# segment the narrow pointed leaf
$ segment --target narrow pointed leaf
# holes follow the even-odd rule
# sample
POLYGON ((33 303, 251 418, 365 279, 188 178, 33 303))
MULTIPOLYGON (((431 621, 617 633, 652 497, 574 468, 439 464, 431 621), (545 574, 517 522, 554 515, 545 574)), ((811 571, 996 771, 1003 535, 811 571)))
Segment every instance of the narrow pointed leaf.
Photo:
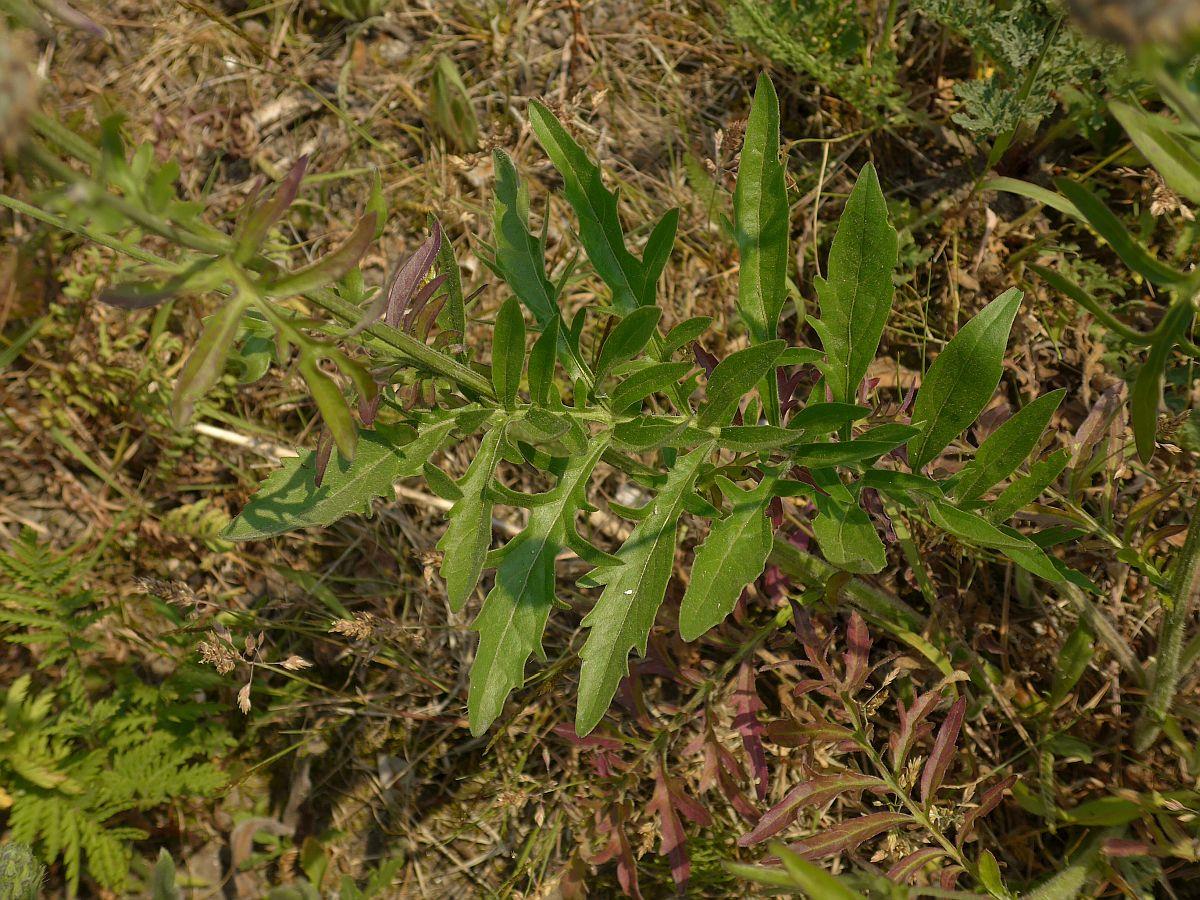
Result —
POLYGON ((664 338, 661 353, 661 358, 666 360, 675 352, 700 337, 712 323, 712 318, 707 316, 697 316, 675 325, 664 338))
POLYGON ((989 520, 995 524, 1005 521, 1037 499, 1064 471, 1070 459, 1070 453, 1065 449, 1060 449, 1044 459, 1033 464, 1027 474, 1015 480, 993 501, 989 503, 985 512, 989 520))
POLYGON ((619 363, 632 359, 647 345, 655 334, 657 325, 662 313, 659 307, 638 307, 624 317, 612 330, 601 348, 595 367, 595 376, 597 384, 619 363))
POLYGON ((734 195, 735 234, 740 253, 738 309, 749 330, 752 343, 763 343, 776 338, 778 319, 785 301, 789 227, 789 211, 784 167, 780 160, 779 102, 770 78, 764 74, 759 77, 746 129, 734 195))
POLYGON ((554 287, 545 273, 545 260, 538 239, 528 231, 523 211, 524 203, 520 200, 521 185, 517 171, 509 155, 500 149, 492 153, 496 178, 496 191, 493 203, 493 231, 495 243, 495 263, 500 275, 533 316, 539 327, 544 329, 553 320, 558 318, 557 295, 554 287))
POLYGON ((1034 449, 1065 394, 1065 389, 1059 389, 1037 398, 1007 420, 981 444, 975 456, 962 470, 955 487, 955 498, 961 503, 977 499, 993 486, 1006 478, 1020 466, 1034 449))
POLYGON ((1115 214, 1087 188, 1079 183, 1066 178, 1057 178, 1055 182, 1056 187, 1078 210, 1082 219, 1104 239, 1130 268, 1155 284, 1169 286, 1184 279, 1184 274, 1164 264, 1154 257, 1133 237, 1115 214))
POLYGON ((642 289, 645 282, 642 263, 627 250, 618 214, 616 196, 604 186, 600 170, 572 138, 553 114, 541 103, 533 100, 529 106, 529 117, 538 140, 563 178, 565 194, 578 219, 580 239, 590 261, 598 274, 611 290, 613 306, 622 314, 627 314, 641 305, 642 289))
POLYGON ((701 466, 711 450, 711 445, 702 445, 677 461, 652 504, 650 514, 639 523, 618 552, 623 565, 598 570, 591 581, 604 585, 604 591, 582 623, 590 632, 580 654, 581 668, 576 733, 582 736, 590 733, 606 712, 621 680, 628 672, 628 655, 632 648, 644 654, 649 634, 673 569, 678 522, 683 510, 685 497, 692 489, 701 466))
POLYGON ((656 225, 647 241, 642 257, 644 283, 641 298, 642 304, 646 306, 656 305, 657 283, 669 259, 673 248, 679 220, 679 210, 675 208, 668 211, 656 225))
POLYGON ((772 546, 773 530, 765 512, 771 498, 772 478, 766 478, 753 490, 745 490, 721 477, 717 482, 732 505, 730 514, 714 523, 707 537, 697 550, 691 570, 691 577, 680 608, 679 623, 680 636, 686 641, 694 640, 719 623, 731 612, 742 591, 762 573, 772 546))
POLYGON ((864 790, 886 788, 885 782, 876 777, 848 771, 829 775, 816 776, 792 788, 782 800, 765 813, 753 829, 738 839, 739 846, 751 846, 769 839, 792 824, 802 809, 820 807, 844 793, 850 792, 859 793, 864 790))
POLYGON ((925 375, 914 405, 912 421, 921 428, 921 433, 910 441, 908 446, 911 466, 914 471, 920 470, 975 421, 993 395, 1000 380, 1009 333, 1022 297, 1020 290, 1010 289, 988 305, 965 325, 951 340, 938 356, 925 375))
POLYGON ((1200 203, 1200 161, 1164 127, 1166 121, 1141 109, 1112 99, 1107 106, 1138 148, 1160 174, 1167 185, 1193 203, 1200 203))
POLYGON ((894 289, 891 277, 897 261, 898 243, 896 230, 888 222, 887 207, 874 167, 868 163, 861 172, 840 219, 830 252, 827 267, 827 279, 816 279, 821 316, 815 324, 827 356, 824 372, 834 400, 846 403, 855 402, 859 386, 876 354, 892 304, 894 289))
POLYGON ((176 426, 180 427, 190 419, 196 402, 210 390, 220 377, 237 333, 243 313, 249 304, 248 299, 238 295, 233 297, 208 319, 200 336, 188 357, 177 380, 171 403, 172 416, 176 426))
POLYGON ((492 536, 492 499, 488 489, 498 462, 504 430, 504 423, 493 426, 485 435, 478 451, 464 476, 457 484, 463 494, 448 512, 449 525, 437 546, 444 553, 440 572, 445 581, 451 609, 457 611, 463 607, 479 580, 492 536))
POLYGON ((955 843, 960 849, 969 837, 973 827, 978 820, 985 817, 998 806, 1004 795, 1017 781, 1017 775, 1011 775, 989 788, 980 798, 979 805, 971 810, 963 817, 962 824, 957 828, 955 843))
POLYGON ((785 346, 785 341, 773 340, 766 343, 755 345, 732 354, 719 363, 708 380, 705 403, 698 412, 697 423, 701 428, 727 425, 732 419, 742 398, 769 374, 774 377, 773 365, 785 346))
POLYGON ((625 378, 611 393, 611 405, 614 411, 623 411, 653 394, 665 392, 668 388, 679 384, 685 375, 694 368, 690 362, 666 362, 648 366, 625 378))
POLYGON ((1136 377, 1130 395, 1131 422, 1138 454, 1143 463, 1149 462, 1154 453, 1156 440, 1158 412, 1162 401, 1162 387, 1165 369, 1171 352, 1178 340, 1183 337, 1194 315, 1194 309, 1190 301, 1183 300, 1177 302, 1170 308, 1156 332, 1156 336, 1136 377))
POLYGON ((361 431, 352 463, 335 454, 328 464, 320 488, 314 482, 314 452, 286 459, 261 485, 241 512, 222 533, 222 537, 236 541, 257 540, 285 532, 310 527, 327 526, 348 515, 370 512, 371 500, 376 497, 393 498, 393 484, 402 479, 419 475, 428 459, 439 451, 454 426, 452 419, 425 426, 414 438, 403 426, 377 425, 373 431, 361 431))
POLYGON ((1010 529, 1002 529, 977 514, 960 509, 948 503, 934 500, 927 506, 931 522, 968 543, 996 549, 1030 572, 1053 582, 1064 581, 1064 576, 1047 556, 1044 551, 1028 538, 1010 529))
POLYGON ((293 296, 309 292, 337 281, 353 269, 374 239, 375 223, 375 213, 368 213, 360 219, 352 233, 344 243, 309 266, 289 273, 268 286, 267 291, 272 296, 293 296))
POLYGON ((951 707, 936 736, 933 748, 923 768, 920 783, 921 797, 928 804, 941 785, 952 761, 956 749, 958 737, 966 714, 966 697, 960 696, 951 707))
POLYGON ((525 664, 531 654, 541 654, 541 639, 555 592, 555 559, 565 546, 569 521, 582 506, 587 483, 596 464, 606 448, 606 441, 597 441, 586 455, 574 457, 546 501, 532 509, 526 528, 508 544, 494 583, 472 628, 480 633, 480 643, 471 669, 468 702, 470 727, 474 735, 483 734, 500 713, 508 694, 523 683, 525 664))
POLYGON ((809 860, 827 857, 856 848, 864 842, 884 832, 911 822, 912 818, 906 814, 891 812, 881 812, 850 819, 809 838, 789 845, 789 849, 809 860))
POLYGON ((508 410, 515 407, 525 356, 525 325, 519 302, 515 297, 510 297, 502 306, 497 316, 493 337, 492 379, 497 398, 508 410))
POLYGON ((839 878, 812 863, 796 853, 794 849, 774 844, 770 848, 780 859, 794 887, 798 887, 807 894, 810 900, 867 900, 864 896, 850 888, 839 878))

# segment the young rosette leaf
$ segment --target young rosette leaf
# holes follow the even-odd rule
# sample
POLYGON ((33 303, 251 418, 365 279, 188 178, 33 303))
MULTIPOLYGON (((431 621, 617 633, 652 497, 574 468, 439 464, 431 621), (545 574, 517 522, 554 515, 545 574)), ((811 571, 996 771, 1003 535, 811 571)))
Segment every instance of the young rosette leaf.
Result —
POLYGON ((243 510, 222 533, 222 537, 236 541, 258 540, 282 533, 308 527, 327 526, 348 515, 370 512, 371 502, 376 497, 393 498, 394 484, 401 479, 419 475, 428 459, 439 451, 454 426, 454 420, 448 419, 421 426, 414 437, 409 426, 378 425, 375 430, 361 432, 352 463, 336 453, 329 463, 320 486, 315 483, 315 453, 308 452, 299 457, 288 458, 265 480, 243 510))
POLYGON ((617 553, 622 565, 600 570, 588 576, 590 583, 605 586, 602 594, 581 624, 591 630, 580 654, 581 666, 576 732, 580 737, 590 733, 606 712, 621 680, 628 672, 628 655, 632 648, 644 653, 652 626, 673 569, 678 523, 701 467, 711 450, 711 444, 703 444, 679 459, 656 497, 651 502, 649 512, 638 524, 617 553))
POLYGON ((541 639, 555 592, 555 558, 566 546, 576 512, 587 507, 585 493, 593 469, 607 447, 607 440, 597 439, 587 454, 573 458, 555 486, 531 511, 526 528, 504 547, 493 585, 472 628, 480 633, 480 643, 471 669, 468 704, 470 726, 473 734, 482 735, 499 715, 510 692, 523 683, 525 664, 531 654, 541 655, 541 639))
POLYGON ((914 405, 912 420, 921 430, 908 444, 909 461, 913 471, 919 471, 975 421, 995 392, 1003 370, 1003 359, 1010 331, 1023 295, 1018 289, 1010 289, 985 307, 956 334, 937 357, 925 375, 914 405))
POLYGON ((456 482, 461 494, 447 514, 449 525, 437 545, 443 556, 440 572, 445 582, 450 606, 453 611, 461 610, 480 579, 492 536, 492 518, 493 502, 490 488, 500 454, 507 421, 496 423, 484 436, 477 452, 462 479, 456 482))
POLYGON ((896 231, 888 222, 887 207, 874 166, 867 164, 862 170, 841 216, 828 258, 826 279, 818 276, 816 282, 821 318, 811 322, 821 339, 827 358, 822 368, 834 400, 847 403, 855 402, 859 386, 876 354, 892 305, 894 290, 892 275, 897 262, 898 240, 896 231))
POLYGON ((743 590, 763 572, 772 544, 772 528, 766 513, 775 479, 767 476, 752 490, 744 490, 723 477, 718 477, 717 483, 732 505, 729 515, 715 522, 708 536, 696 551, 689 583, 680 608, 679 623, 680 635, 686 641, 694 640, 722 621, 732 610, 743 590))

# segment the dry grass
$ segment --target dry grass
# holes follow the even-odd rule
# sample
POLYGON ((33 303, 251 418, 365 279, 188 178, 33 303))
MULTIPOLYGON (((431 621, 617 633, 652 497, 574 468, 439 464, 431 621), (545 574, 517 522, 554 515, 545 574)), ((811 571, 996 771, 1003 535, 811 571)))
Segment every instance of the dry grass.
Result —
MULTIPOLYGON (((186 828, 155 836, 200 877, 222 872, 216 854, 245 815, 274 817, 296 840, 327 835, 334 871, 355 875, 396 854, 406 861, 387 897, 556 896, 582 845, 603 845, 597 817, 624 803, 647 897, 669 894, 670 872, 657 856, 658 820, 646 810, 660 750, 674 776, 696 787, 702 758, 688 747, 703 725, 692 695, 696 678, 713 693, 707 712, 722 743, 741 753, 728 699, 734 673, 721 666, 777 601, 760 591, 738 623, 696 647, 659 637, 640 678, 615 772, 597 778, 595 753, 557 734, 572 705, 573 616, 554 616, 546 641, 549 658, 488 738, 470 740, 464 721, 465 674, 474 649, 467 616, 448 614, 433 562, 441 511, 406 498, 325 531, 232 549, 212 536, 273 463, 252 447, 170 428, 163 399, 204 303, 176 305, 164 332, 91 302, 124 263, 16 220, 3 221, 22 290, 0 317, 18 323, 52 310, 18 366, 0 374, 0 544, 28 526, 59 546, 112 541, 99 585, 113 604, 133 592, 136 575, 183 583, 201 599, 196 628, 223 621, 242 634, 263 633, 272 659, 296 652, 315 663, 310 671, 257 675, 245 723, 232 713, 239 682, 231 678, 226 697, 243 749, 228 796, 211 808, 190 810, 186 828)), ((115 109, 128 116, 128 133, 181 162, 184 190, 229 217, 260 174, 275 179, 303 152, 314 155, 297 252, 315 255, 347 232, 367 196, 369 167, 379 166, 393 219, 367 262, 371 278, 422 241, 426 213, 438 215, 458 248, 477 247, 490 233, 491 145, 509 148, 532 182, 534 215, 549 214, 553 263, 574 252, 564 204, 549 195, 556 179, 524 123, 525 100, 543 98, 600 157, 621 189, 627 223, 652 221, 673 205, 682 208, 680 236, 663 302, 671 322, 706 313, 728 322, 736 289, 736 253, 722 226, 750 87, 761 62, 728 37, 719 5, 701 0, 489 3, 430 0, 396 7, 366 28, 346 25, 297 0, 255 4, 198 0, 119 0, 94 11, 113 39, 104 45, 64 36, 42 52, 43 107, 84 128, 115 109), (451 57, 467 83, 482 135, 477 152, 455 151, 436 127, 428 84, 439 55, 451 57)), ((881 393, 898 401, 923 358, 1018 274, 1030 243, 1046 247, 1060 237, 1048 219, 1003 200, 966 202, 973 166, 963 162, 961 139, 942 128, 864 126, 850 109, 783 78, 800 294, 812 303, 811 279, 852 175, 867 158, 878 162, 890 198, 907 201, 915 245, 881 356, 881 393)), ((1013 571, 918 532, 919 559, 897 563, 875 581, 879 589, 920 602, 917 563, 934 585, 927 638, 962 660, 986 658, 997 673, 967 739, 980 783, 997 772, 1029 772, 1060 806, 1117 791, 1150 792, 1192 785, 1168 749, 1131 761, 1124 749, 1141 688, 1102 650, 1070 703, 1046 726, 1029 724, 1030 698, 1052 680, 1058 649, 1080 614, 1068 596, 1046 594, 1013 571), (1043 726, 1100 746, 1093 760, 1042 755, 1043 726)), ((1128 363, 1053 299, 1035 292, 1018 321, 999 408, 1062 385, 1072 390, 1053 427, 1055 441, 1070 447, 1088 413, 1128 363)), ((1185 453, 1148 472, 1114 460, 1070 502, 1095 501, 1159 562, 1178 541, 1172 494, 1138 520, 1139 502, 1194 478, 1185 453)), ((283 447, 311 444, 312 412, 299 379, 275 370, 252 387, 223 386, 210 408, 210 424, 283 447)), ((1069 560, 1108 589, 1100 610, 1141 659, 1153 654, 1157 601, 1103 537, 1085 538, 1069 560)), ((1045 874, 1067 839, 1009 803, 991 832, 1008 847, 1009 876, 1019 881, 1045 874)), ((696 895, 738 896, 716 861, 734 855, 741 821, 711 793, 714 826, 690 831, 696 895)), ((778 637, 753 645, 770 719, 794 710, 795 646, 778 637)), ((295 852, 224 883, 248 898, 297 876, 295 852)), ((778 798, 812 760, 801 750, 772 748, 772 798, 778 798)), ((481 347, 503 292, 488 284, 474 314, 481 347)), ((617 890, 610 863, 588 879, 601 897, 617 890)), ((570 288, 572 307, 597 302, 586 278, 570 288)), ((933 685, 938 674, 914 658, 914 684, 933 685)), ((468 290, 490 281, 474 263, 464 274, 468 290)), ((444 463, 460 472, 472 448, 458 447, 444 463)), ((944 117, 948 93, 933 83, 933 108, 944 117)), ((785 327, 800 342, 812 339, 798 318, 785 327)), ((1195 680, 1186 684, 1185 711, 1197 702, 1195 680)))

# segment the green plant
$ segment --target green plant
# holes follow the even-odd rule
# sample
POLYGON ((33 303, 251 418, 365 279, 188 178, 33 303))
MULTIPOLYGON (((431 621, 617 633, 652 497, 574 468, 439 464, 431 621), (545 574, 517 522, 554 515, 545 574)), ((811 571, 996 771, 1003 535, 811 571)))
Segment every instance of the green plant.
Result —
POLYGON ((14 839, 37 849, 48 863, 62 857, 68 888, 74 895, 85 869, 99 885, 118 891, 127 879, 131 842, 146 837, 144 829, 122 824, 121 815, 134 810, 152 810, 180 797, 209 796, 225 782, 223 772, 203 759, 227 743, 223 731, 204 722, 212 708, 190 697, 199 684, 186 667, 177 675, 160 682, 144 682, 130 665, 110 667, 104 679, 94 679, 89 661, 101 651, 92 627, 109 614, 81 584, 95 558, 56 553, 39 545, 27 530, 8 554, 0 555, 6 586, 0 588, 0 625, 7 626, 6 642, 37 648, 38 665, 49 685, 38 691, 30 674, 20 676, 7 687, 0 726, 0 788, 14 839))
POLYGON ((11 840, 0 848, 0 900, 38 900, 46 869, 36 860, 28 846, 11 840))
MULTIPOLYGON (((272 474, 224 536, 245 541, 334 520, 364 509, 398 479, 420 475, 452 504, 440 546, 450 606, 463 609, 488 567, 497 572, 474 627, 480 634, 468 703, 473 731, 480 734, 494 721, 535 653, 556 595, 556 557, 568 548, 596 567, 579 585, 604 588, 584 621, 577 727, 585 735, 603 718, 635 648, 643 653, 672 573, 684 514, 713 521, 712 534, 696 551, 696 585, 682 600, 680 633, 692 640, 721 621, 782 542, 765 525, 768 507, 789 498, 814 513, 811 530, 826 560, 851 573, 880 572, 886 550, 860 498, 867 487, 968 544, 992 550, 1050 581, 1079 580, 1032 538, 987 515, 985 492, 1012 478, 1010 515, 1041 492, 1017 471, 1035 448, 1061 394, 1029 405, 981 447, 958 478, 934 479, 926 473, 992 399, 1021 294, 1010 289, 955 334, 926 374, 910 421, 868 405, 864 378, 889 317, 897 242, 874 168, 865 167, 848 201, 818 291, 821 316, 811 320, 824 348, 791 348, 777 336, 788 268, 789 216, 774 89, 764 76, 755 95, 733 202, 742 263, 737 309, 750 345, 699 371, 679 353, 702 337, 712 321, 698 317, 663 330, 655 294, 671 253, 678 213, 669 211, 651 230, 640 258, 628 249, 614 194, 604 186, 600 171, 545 106, 530 105, 533 130, 562 177, 588 260, 611 294, 610 303, 566 316, 558 303, 569 269, 553 279, 543 268, 545 238, 528 232, 528 197, 508 156, 496 153, 495 243, 489 262, 514 293, 495 317, 490 367, 427 344, 432 322, 462 323, 465 303, 439 229, 373 298, 353 265, 377 227, 370 213, 343 246, 299 272, 287 273, 259 254, 270 226, 284 214, 304 175, 299 163, 273 197, 250 204, 231 239, 202 223, 191 206, 169 198, 161 170, 120 161, 112 139, 98 156, 43 119, 34 124, 65 150, 99 159, 101 173, 122 174, 123 197, 91 188, 92 210, 119 213, 206 256, 148 260, 168 273, 165 281, 108 290, 107 301, 138 309, 179 293, 228 288, 233 297, 212 316, 183 370, 173 403, 182 420, 220 373, 242 317, 253 310, 275 329, 280 361, 292 347, 333 440, 272 474), (624 471, 650 498, 642 508, 608 507, 636 525, 616 553, 604 552, 579 533, 577 513, 589 510, 588 486, 601 463, 624 471), (429 461, 444 444, 479 433, 482 441, 467 472, 453 480, 429 461), (492 510, 497 503, 530 510, 523 532, 500 550, 492 550, 492 510), (555 478, 555 486, 540 494, 517 493, 497 478, 501 461, 555 478), (361 421, 377 427, 359 434, 338 384, 315 363, 331 359, 359 392, 361 421), (279 301, 301 295, 353 325, 347 332, 297 314, 279 301), (380 393, 373 375, 335 342, 357 343, 393 388, 380 393), (156 213, 138 205, 139 175, 158 187, 156 213), (823 377, 806 397, 800 389, 805 366, 823 377), (733 541, 739 565, 725 564, 726 541, 733 541), (538 337, 526 352, 527 312, 538 337)), ((150 255, 92 227, 77 230, 144 259, 150 255)), ((65 177, 62 166, 35 150, 38 165, 65 177)), ((6 197, 6 205, 47 219, 47 215, 6 197)))
POLYGON ((906 96, 899 83, 899 66, 889 38, 892 22, 890 15, 879 38, 867 33, 855 0, 728 0, 727 7, 730 24, 740 38, 756 47, 778 64, 805 75, 824 90, 838 96, 854 108, 873 118, 880 119, 903 112, 906 96))

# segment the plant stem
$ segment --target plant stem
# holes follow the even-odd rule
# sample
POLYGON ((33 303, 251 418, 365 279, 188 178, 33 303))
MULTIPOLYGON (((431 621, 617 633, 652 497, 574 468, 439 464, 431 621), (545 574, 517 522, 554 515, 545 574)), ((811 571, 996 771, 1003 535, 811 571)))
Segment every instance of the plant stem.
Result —
POLYGON ((1200 516, 1193 510, 1184 545, 1175 564, 1169 595, 1164 598, 1164 609, 1157 650, 1158 659, 1148 701, 1134 733, 1134 746, 1139 752, 1147 750, 1157 737, 1173 703, 1182 673, 1181 666, 1184 634, 1200 591, 1200 516))

